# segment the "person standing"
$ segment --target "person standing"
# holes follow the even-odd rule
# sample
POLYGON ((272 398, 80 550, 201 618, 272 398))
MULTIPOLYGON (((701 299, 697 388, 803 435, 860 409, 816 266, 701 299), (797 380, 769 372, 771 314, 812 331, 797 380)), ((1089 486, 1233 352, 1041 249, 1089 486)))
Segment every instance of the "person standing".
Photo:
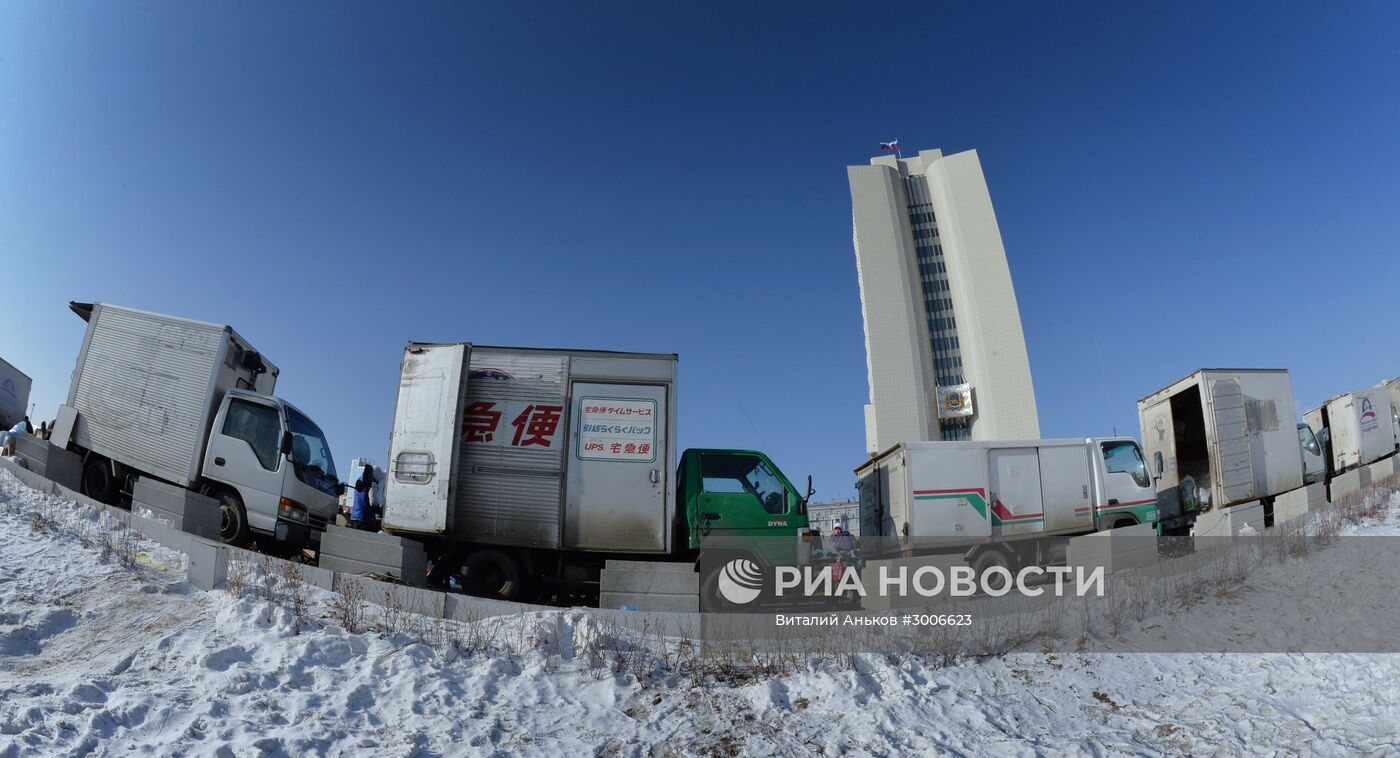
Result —
POLYGON ((349 527, 369 531, 379 531, 379 520, 373 500, 373 491, 375 480, 372 466, 364 465, 360 478, 355 482, 353 500, 349 522, 349 527))

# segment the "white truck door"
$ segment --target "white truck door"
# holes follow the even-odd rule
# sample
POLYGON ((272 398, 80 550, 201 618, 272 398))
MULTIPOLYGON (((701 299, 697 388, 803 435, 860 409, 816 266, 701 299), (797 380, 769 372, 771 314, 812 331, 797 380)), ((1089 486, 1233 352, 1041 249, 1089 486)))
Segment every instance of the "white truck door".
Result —
POLYGON ((386 528, 408 532, 443 533, 450 530, 452 479, 459 452, 465 391, 463 386, 470 347, 463 344, 441 345, 410 345, 405 349, 391 437, 383 523, 386 528))
POLYGON ((1019 534, 1043 531, 1045 527, 1045 515, 1043 511, 1039 457, 1037 447, 1022 448, 995 448, 989 451, 990 492, 988 506, 992 516, 993 534, 1019 534))
POLYGON ((1394 452, 1394 433, 1390 421, 1391 411, 1389 398, 1385 389, 1370 389, 1353 393, 1357 422, 1359 457, 1360 464, 1370 463, 1394 452))
POLYGON ((282 420, 277 406, 237 396, 228 398, 221 416, 216 418, 206 450, 204 469, 204 477, 233 486, 243 503, 250 528, 269 533, 276 530, 284 474, 283 466, 290 465, 280 451, 282 420))
POLYGON ((1214 488, 1225 500, 1214 504, 1217 508, 1255 498, 1255 482, 1252 453, 1246 416, 1244 396, 1238 381, 1232 378, 1215 380, 1210 383, 1210 408, 1216 439, 1214 455, 1218 480, 1214 488))
POLYGON ((1094 506, 1098 529, 1108 529, 1124 523, 1155 523, 1157 519, 1157 497, 1147 464, 1137 444, 1130 440, 1105 440, 1095 444, 1097 448, 1095 465, 1099 467, 1103 490, 1094 506))
POLYGON ((909 538, 937 538, 952 537, 976 540, 988 538, 992 533, 987 484, 987 463, 985 450, 977 447, 928 448, 910 449, 904 453, 907 477, 897 477, 891 471, 890 482, 894 534, 903 537, 907 523, 909 538), (896 505, 896 488, 909 487, 907 522, 896 505))
POLYGON ((666 448, 667 391, 665 386, 576 382, 572 385, 570 424, 571 454, 569 458, 563 545, 569 548, 625 552, 656 553, 666 551, 668 500, 671 489, 670 453, 666 448))
POLYGON ((1091 495, 1092 484, 1086 448, 1083 444, 1039 447, 1039 466, 1041 474, 1042 501, 1045 515, 1045 531, 1075 530, 1090 531, 1093 527, 1093 513, 1091 495))

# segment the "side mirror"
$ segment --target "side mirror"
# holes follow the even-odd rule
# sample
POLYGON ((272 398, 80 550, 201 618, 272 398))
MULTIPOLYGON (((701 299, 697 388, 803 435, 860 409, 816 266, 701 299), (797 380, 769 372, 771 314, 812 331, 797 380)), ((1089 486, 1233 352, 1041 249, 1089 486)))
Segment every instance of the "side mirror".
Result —
POLYGON ((336 497, 342 496, 346 493, 347 485, 343 482, 338 482, 336 488, 336 497))
POLYGON ((280 453, 284 456, 290 455, 293 448, 293 434, 288 430, 284 430, 282 436, 280 446, 280 453))
POLYGON ((812 476, 809 474, 807 478, 807 489, 803 499, 804 504, 809 502, 815 491, 812 484, 812 476))

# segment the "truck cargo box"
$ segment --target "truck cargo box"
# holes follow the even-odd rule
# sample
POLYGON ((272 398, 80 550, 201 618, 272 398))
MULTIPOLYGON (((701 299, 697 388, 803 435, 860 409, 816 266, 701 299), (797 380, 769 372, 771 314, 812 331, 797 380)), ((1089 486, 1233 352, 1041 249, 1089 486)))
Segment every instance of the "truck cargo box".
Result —
POLYGON ((100 303, 73 303, 69 306, 89 323, 72 378, 67 403, 79 413, 71 437, 78 445, 145 473, 185 487, 199 479, 210 423, 226 390, 240 388, 271 394, 278 371, 228 325, 213 324, 100 303))
POLYGON ((457 541, 536 548, 667 554, 673 540, 676 355, 475 346, 468 343, 437 344, 411 343, 405 349, 390 447, 384 523, 387 530, 409 534, 444 535, 457 541))
POLYGON ((1341 394, 1304 413, 1304 420, 1316 435, 1326 429, 1326 447, 1329 452, 1329 469, 1334 473, 1340 473, 1375 461, 1394 453, 1396 449, 1396 435, 1389 389, 1385 387, 1375 387, 1341 394))
POLYGON ((1155 524, 1157 513, 1151 480, 1140 447, 1130 438, 1073 438, 1048 440, 908 442, 897 445, 857 468, 862 535, 897 538, 913 547, 937 547, 1036 536, 1081 534, 1122 524, 1155 524))
POLYGON ((8 430, 23 420, 27 414, 28 402, 31 386, 31 378, 0 357, 0 430, 8 430))
POLYGON ((1195 510, 1234 505, 1275 496, 1303 486, 1303 461, 1289 376, 1284 369, 1201 369, 1138 401, 1142 437, 1151 473, 1156 477, 1160 515, 1165 525, 1195 510))

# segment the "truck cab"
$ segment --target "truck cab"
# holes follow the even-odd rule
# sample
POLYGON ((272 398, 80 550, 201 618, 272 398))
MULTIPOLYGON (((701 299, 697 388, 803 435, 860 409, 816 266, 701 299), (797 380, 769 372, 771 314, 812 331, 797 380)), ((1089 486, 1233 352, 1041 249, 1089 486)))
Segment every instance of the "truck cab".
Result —
POLYGON ((220 501, 221 513, 220 539, 233 544, 245 540, 251 532, 273 536, 280 542, 296 545, 315 544, 336 512, 341 489, 327 440, 318 426, 296 407, 274 396, 243 390, 231 390, 223 397, 209 435, 201 473, 210 494, 220 501))
MULTIPOLYGON (((681 455, 678 495, 683 512, 687 548, 693 551, 701 549, 706 541, 733 538, 779 537, 778 544, 789 549, 795 544, 795 536, 808 528, 806 499, 766 455, 758 451, 718 449, 688 449, 681 455)), ((775 562, 787 556, 771 555, 775 562)))

